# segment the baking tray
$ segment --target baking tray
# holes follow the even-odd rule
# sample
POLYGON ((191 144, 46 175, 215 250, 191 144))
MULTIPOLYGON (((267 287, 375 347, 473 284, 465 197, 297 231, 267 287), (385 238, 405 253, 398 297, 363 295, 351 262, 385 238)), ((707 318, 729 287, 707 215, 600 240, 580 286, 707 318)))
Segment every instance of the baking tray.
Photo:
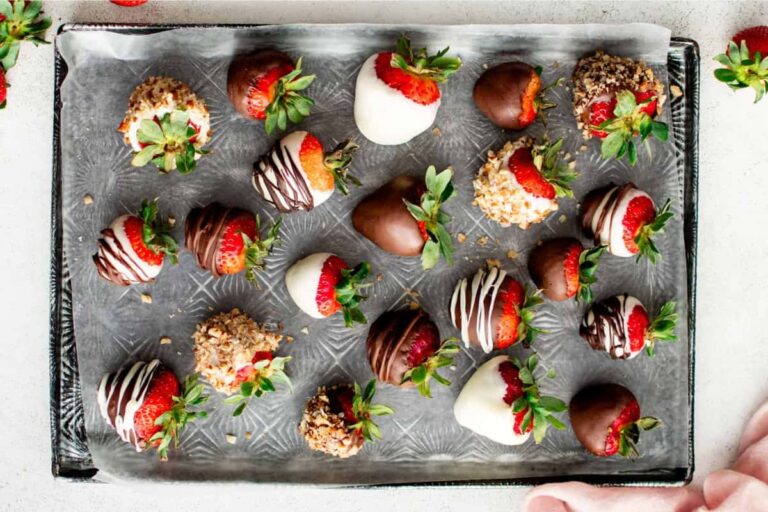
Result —
MULTIPOLYGON (((686 258, 688 307, 687 323, 688 345, 687 390, 689 410, 687 426, 687 464, 634 471, 630 469, 604 474, 573 473, 565 475, 537 475, 535 469, 522 476, 467 480, 459 473, 454 473, 454 477, 422 482, 411 478, 405 485, 520 485, 574 479, 599 484, 640 485, 663 485, 680 484, 690 481, 693 469, 693 364, 696 284, 695 278, 697 226, 698 126, 699 62, 698 47, 694 41, 674 37, 668 55, 669 84, 680 86, 683 96, 672 99, 672 119, 674 126, 677 157, 682 163, 684 184, 683 227, 686 258)), ((67 74, 67 66, 56 46, 56 82, 54 112, 54 150, 52 218, 51 315, 50 357, 51 371, 51 425, 53 456, 53 474, 58 477, 96 481, 97 468, 93 464, 86 435, 73 322, 71 281, 63 250, 62 177, 62 155, 60 143, 61 85, 67 74)), ((148 34, 187 26, 63 25, 58 32, 106 30, 124 34, 148 34)), ((378 480, 374 485, 393 485, 378 480)), ((247 26, 218 26, 216 27, 247 28, 247 26)))

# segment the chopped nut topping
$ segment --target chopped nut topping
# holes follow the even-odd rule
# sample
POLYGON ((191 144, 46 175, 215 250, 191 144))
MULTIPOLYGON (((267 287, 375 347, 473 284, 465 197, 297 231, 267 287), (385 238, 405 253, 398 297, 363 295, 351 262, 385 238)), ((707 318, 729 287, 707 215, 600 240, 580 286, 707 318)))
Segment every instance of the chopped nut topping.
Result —
POLYGON ((140 296, 141 302, 147 304, 152 304, 152 296, 148 294, 144 293, 141 293, 140 296))
POLYGON ((439 127, 434 127, 432 131, 432 132, 434 136, 438 137, 442 136, 442 133, 439 127))
POLYGON ((329 398, 325 387, 320 387, 315 395, 307 402, 298 428, 299 432, 306 441, 310 449, 318 451, 341 458, 346 458, 358 454, 364 443, 364 439, 358 431, 350 431, 342 416, 331 411, 329 398))
POLYGON ((237 437, 233 434, 228 433, 224 435, 226 440, 229 444, 235 444, 237 440, 237 437))
POLYGON ((458 233, 456 239, 457 237, 457 241, 461 244, 465 243, 465 242, 467 238, 466 234, 462 233, 458 233))
POLYGON ((167 218, 167 222, 169 226, 173 227, 176 223, 176 221, 175 217, 171 216, 168 216, 167 218))
POLYGON ((92 196, 89 194, 85 194, 87 195, 84 195, 82 200, 84 205, 89 205, 93 204, 94 200, 92 196))
POLYGON ((498 268, 501 267, 501 263, 499 259, 486 259, 486 263, 488 267, 494 267, 498 268))
POLYGON ((506 254, 507 258, 513 260, 517 258, 519 254, 518 253, 518 252, 513 249, 510 249, 506 254))
POLYGON ((674 85, 670 85, 670 91, 672 95, 676 98, 680 97, 684 94, 683 93, 682 89, 678 86, 673 84, 674 85))
POLYGON ((161 345, 167 345, 172 343, 172 339, 168 336, 162 336, 159 341, 161 345))
POLYGON ((489 239, 487 236, 483 235, 477 239, 477 245, 481 246, 482 247, 488 244, 489 239))
POLYGON ((306 335, 307 334, 309 333, 309 328, 306 326, 301 329, 300 330, 301 333, 306 335))

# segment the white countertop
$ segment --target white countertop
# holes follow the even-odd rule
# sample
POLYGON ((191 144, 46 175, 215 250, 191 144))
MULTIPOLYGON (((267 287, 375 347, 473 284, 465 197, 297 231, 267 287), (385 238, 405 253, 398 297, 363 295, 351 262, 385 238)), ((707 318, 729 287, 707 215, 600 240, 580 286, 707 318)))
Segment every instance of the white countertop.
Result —
MULTIPOLYGON (((217 23, 358 22, 417 23, 522 23, 651 22, 671 27, 673 34, 698 40, 702 56, 699 212, 699 244, 695 431, 697 483, 707 472, 727 465, 733 460, 743 422, 768 396, 768 335, 763 320, 768 320, 768 266, 760 262, 768 256, 768 236, 764 235, 768 218, 768 156, 765 129, 768 124, 768 100, 753 106, 750 92, 735 95, 712 78, 713 56, 723 50, 728 37, 739 28, 768 22, 768 2, 557 2, 343 2, 171 1, 151 0, 144 8, 120 9, 103 0, 81 1, 46 0, 45 7, 56 25, 63 22, 217 23)), ((28 44, 7 79, 12 83, 8 107, 0 113, 0 239, 4 248, 0 318, 7 327, 1 339, 0 378, 6 383, 5 408, 0 416, 0 439, 4 439, 0 467, 0 510, 224 510, 229 507, 241 509, 358 511, 479 510, 490 512, 517 510, 527 488, 330 490, 267 487, 164 485, 137 489, 116 485, 82 484, 53 480, 50 470, 48 359, 48 278, 53 72, 52 46, 35 48, 28 44)))

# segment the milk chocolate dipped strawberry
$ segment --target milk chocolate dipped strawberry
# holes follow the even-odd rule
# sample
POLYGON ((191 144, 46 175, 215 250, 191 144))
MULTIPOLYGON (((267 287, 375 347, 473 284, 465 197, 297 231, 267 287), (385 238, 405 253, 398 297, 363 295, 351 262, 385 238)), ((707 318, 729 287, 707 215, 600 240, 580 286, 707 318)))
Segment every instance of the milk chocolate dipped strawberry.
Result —
POLYGON ((527 136, 516 140, 507 142, 500 151, 488 151, 488 159, 477 175, 473 182, 475 193, 474 205, 479 207, 487 217, 505 227, 515 224, 525 230, 532 224, 541 222, 550 214, 558 209, 557 197, 573 197, 569 185, 579 175, 569 166, 561 161, 562 138, 553 143, 537 144, 532 138, 527 136))
POLYGON ((449 168, 437 174, 433 165, 427 169, 424 181, 414 177, 403 175, 396 177, 368 196, 359 203, 352 214, 352 221, 355 229, 385 251, 401 256, 415 256, 421 254, 423 269, 433 268, 442 256, 448 264, 452 264, 453 243, 450 234, 445 227, 451 218, 441 210, 441 205, 456 195, 451 179, 454 172, 449 168))
POLYGON ((144 200, 138 213, 134 215, 123 215, 115 219, 108 228, 101 231, 101 236, 97 243, 97 253, 92 257, 100 277, 119 286, 153 282, 161 270, 166 256, 175 264, 177 260, 177 243, 170 233, 171 227, 166 220, 159 216, 157 202, 144 200))
POLYGON ((530 276, 545 297, 555 301, 563 301, 573 297, 580 301, 591 302, 593 297, 591 287, 597 280, 594 276, 601 255, 605 252, 606 248, 602 246, 589 249, 585 249, 579 241, 574 238, 556 238, 542 242, 532 250, 528 260, 528 268, 530 276))
POLYGON ((612 456, 618 454, 624 457, 635 457, 639 455, 636 445, 639 440, 640 431, 650 431, 662 425, 660 420, 649 416, 641 417, 639 404, 632 392, 619 384, 596 384, 582 389, 572 399, 569 406, 570 420, 575 434, 580 443, 591 453, 598 456, 612 456))
POLYGON ((657 211, 650 195, 639 189, 632 182, 621 186, 609 185, 592 191, 583 199, 581 211, 581 224, 586 236, 594 238, 595 245, 606 247, 611 254, 623 257, 637 256, 638 261, 645 255, 653 264, 661 256, 653 240, 654 236, 663 232, 665 225, 673 215, 670 209, 671 202, 669 200, 657 211))
POLYGON ((508 275, 506 271, 493 266, 486 269, 481 267, 472 278, 461 279, 457 284, 452 295, 450 306, 452 324, 461 332, 461 339, 467 347, 471 345, 480 346, 487 354, 496 349, 504 349, 518 342, 528 346, 534 341, 536 334, 542 331, 531 324, 535 316, 535 308, 543 302, 538 292, 529 294, 521 283, 508 275))
POLYGON ((734 91, 746 88, 752 88, 755 92, 755 103, 759 102, 768 91, 768 26, 754 26, 741 31, 734 36, 728 47, 726 53, 716 56, 714 60, 722 64, 724 68, 716 69, 714 73, 717 80, 725 83, 734 91))
POLYGON ((430 383, 432 379, 445 386, 450 386, 451 382, 439 374, 437 369, 453 364, 453 356, 460 350, 452 338, 441 343, 438 329, 427 313, 420 309, 384 312, 371 326, 367 340, 367 356, 372 369, 379 381, 402 387, 410 387, 415 385, 423 396, 431 397, 430 383))
POLYGON ((395 412, 389 407, 381 404, 371 404, 376 391, 376 380, 371 380, 362 391, 357 383, 318 388, 317 392, 306 404, 299 427, 299 432, 307 443, 310 449, 341 458, 345 458, 358 454, 365 442, 381 438, 381 433, 378 427, 373 421, 372 417, 390 415, 395 412))
POLYGON ((366 280, 370 272, 369 262, 362 262, 353 269, 341 258, 331 253, 315 253, 295 262, 287 271, 285 280, 290 296, 303 312, 315 318, 324 318, 332 315, 341 310, 347 328, 356 322, 366 324, 366 319, 359 306, 367 297, 360 294, 361 290, 370 284, 366 280))
POLYGON ((473 91, 473 99, 479 110, 495 125, 505 129, 516 130, 521 130, 531 125, 544 110, 557 106, 545 100, 544 93, 553 86, 558 85, 559 81, 542 88, 541 71, 540 66, 535 68, 523 62, 506 62, 487 69, 476 82, 473 91))
POLYGON ((592 305, 585 315, 579 330, 580 336, 595 350, 605 351, 614 359, 631 359, 645 349, 649 356, 653 356, 656 341, 677 341, 675 331, 678 318, 674 302, 670 301, 663 304, 655 318, 651 319, 646 309, 638 299, 627 294, 621 294, 603 300, 592 305))
MULTIPOLYGON (((536 444, 541 443, 550 425, 560 430, 566 427, 554 414, 566 411, 566 404, 555 397, 541 395, 535 375, 538 364, 538 356, 534 354, 522 363, 518 358, 504 355, 494 357, 482 365, 467 382, 457 398, 454 407, 454 414, 458 423, 471 430, 496 442, 507 445, 517 445, 525 443, 533 432, 536 444)), ((546 375, 552 379, 555 373, 551 370, 546 375)))
POLYGON ((149 362, 140 361, 130 365, 125 365, 116 372, 103 376, 99 383, 97 401, 101 415, 117 432, 123 440, 132 444, 139 452, 152 447, 156 448, 161 459, 165 460, 172 443, 174 447, 178 447, 180 434, 183 428, 190 422, 207 417, 207 412, 198 409, 208 400, 208 396, 203 395, 203 385, 198 383, 196 375, 187 377, 182 389, 175 374, 156 359, 149 362))
POLYGON ((313 100, 301 94, 315 79, 315 75, 301 76, 301 57, 295 62, 285 53, 275 50, 267 49, 257 51, 251 54, 236 57, 230 65, 227 77, 227 90, 230 101, 236 110, 245 118, 265 121, 265 131, 269 134, 276 128, 285 130, 289 121, 297 124, 310 114, 310 109, 315 104, 313 100))
POLYGON ((226 207, 218 203, 212 203, 203 208, 195 208, 188 214, 185 224, 185 244, 187 249, 194 254, 198 265, 202 268, 208 270, 216 277, 246 271, 246 279, 254 282, 257 271, 263 269, 264 262, 277 240, 282 219, 278 219, 269 229, 266 236, 261 237, 259 217, 244 209, 226 207))
POLYGON ((162 174, 176 169, 182 174, 187 174, 195 168, 197 159, 209 151, 202 149, 212 135, 208 108, 204 102, 185 84, 171 77, 151 77, 135 88, 130 97, 128 110, 118 129, 124 136, 125 143, 133 148, 134 154, 131 162, 133 166, 141 167, 151 162, 162 174))
POLYGON ((414 50, 408 38, 402 35, 398 40, 396 51, 387 51, 372 55, 363 64, 356 81, 354 108, 355 123, 362 134, 374 143, 385 145, 395 145, 404 143, 428 129, 434 121, 441 102, 441 94, 438 84, 444 82, 460 68, 462 62, 459 58, 447 56, 448 47, 431 56, 425 48, 414 50))
POLYGON ((345 196, 349 193, 347 182, 360 186, 360 181, 347 172, 352 159, 352 155, 359 147, 350 140, 340 143, 330 152, 324 153, 322 144, 316 137, 305 131, 295 131, 279 140, 270 151, 253 164, 253 185, 260 195, 282 212, 287 213, 303 210, 308 211, 321 204, 331 197, 336 186, 345 196))
POLYGON ((573 76, 573 106, 577 124, 585 139, 596 137, 603 139, 601 150, 602 157, 619 159, 626 155, 630 164, 634 165, 637 160, 637 143, 644 141, 650 136, 666 142, 668 135, 668 127, 665 123, 658 121, 666 98, 663 85, 654 75, 653 70, 640 60, 610 55, 598 50, 594 55, 580 59, 573 76))

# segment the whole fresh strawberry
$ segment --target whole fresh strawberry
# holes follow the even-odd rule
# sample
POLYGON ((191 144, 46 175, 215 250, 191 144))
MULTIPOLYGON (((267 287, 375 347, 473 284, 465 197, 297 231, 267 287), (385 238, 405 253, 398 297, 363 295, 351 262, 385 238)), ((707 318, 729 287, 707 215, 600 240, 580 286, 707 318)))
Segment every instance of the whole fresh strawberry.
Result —
POLYGON ((260 50, 254 53, 236 57, 230 65, 227 78, 227 90, 230 101, 236 110, 245 118, 265 121, 265 130, 269 135, 276 127, 284 131, 287 127, 288 122, 298 123, 308 116, 314 101, 301 93, 314 81, 315 75, 302 76, 302 58, 298 59, 295 64, 289 56, 277 50, 260 50))
POLYGON ((365 282, 370 272, 369 262, 362 262, 353 269, 341 258, 331 253, 315 253, 295 262, 287 271, 285 281, 290 296, 302 311, 315 318, 324 318, 332 315, 341 310, 346 326, 350 327, 355 323, 366 323, 366 319, 358 305, 368 297, 360 294, 361 290, 371 284, 365 282))
POLYGON ((593 238, 596 246, 605 246, 610 253, 616 256, 627 257, 636 256, 638 261, 645 256, 653 264, 661 257, 660 253, 653 240, 655 236, 663 232, 666 225, 673 215, 669 199, 658 211, 649 194, 639 189, 632 182, 621 186, 611 184, 590 192, 583 201, 581 211, 581 225, 586 236, 593 238))
POLYGON ((720 81, 725 83, 735 91, 746 88, 751 88, 755 93, 755 103, 759 102, 768 91, 768 26, 756 26, 741 31, 735 35, 729 45, 726 53, 716 56, 715 60, 725 67, 715 70, 715 77, 720 81))
POLYGON ((424 181, 414 177, 403 175, 396 177, 368 196, 359 203, 352 214, 352 222, 355 229, 385 251, 401 256, 415 256, 421 254, 422 265, 425 270, 434 267, 442 256, 450 266, 453 261, 453 244, 451 236, 445 226, 450 222, 450 216, 442 210, 442 205, 457 194, 451 182, 453 171, 450 167, 438 174, 433 165, 427 169, 424 181))
POLYGON ((211 203, 205 207, 193 209, 187 217, 185 224, 185 244, 187 249, 195 255, 198 265, 202 268, 208 270, 216 277, 223 275, 236 274, 245 270, 247 279, 253 282, 256 278, 256 272, 263 269, 264 262, 277 240, 282 219, 278 219, 269 229, 265 237, 261 235, 259 217, 244 209, 226 207, 218 203, 211 203))
POLYGON ((256 351, 250 363, 241 367, 237 370, 236 381, 239 385, 239 392, 225 399, 224 403, 236 406, 233 412, 234 417, 241 415, 245 408, 249 404, 251 399, 261 397, 266 393, 276 391, 275 384, 282 383, 292 391, 292 384, 285 372, 285 365, 293 358, 289 357, 274 357, 271 351, 256 351))
POLYGON ((455 339, 441 340, 438 329, 427 313, 420 309, 384 312, 371 326, 367 339, 367 356, 372 369, 379 381, 402 387, 416 386, 421 395, 431 398, 430 383, 433 379, 442 385, 450 386, 451 382, 436 371, 453 363, 453 356, 460 351, 455 339))
POLYGON ((660 420, 649 416, 641 417, 639 404, 632 392, 619 384, 599 384, 586 387, 577 393, 572 399, 569 406, 569 414, 574 433, 581 444, 592 454, 603 457, 612 456, 618 454, 624 457, 635 457, 639 455, 636 445, 639 440, 640 431, 650 431, 662 425, 660 420))
POLYGON ((110 0, 110 2, 116 5, 123 7, 133 7, 145 4, 149 0, 110 0))
POLYGON ((464 278, 457 283, 451 298, 450 309, 452 323, 461 333, 460 337, 466 346, 474 345, 479 346, 488 354, 495 349, 503 349, 521 341, 527 348, 534 340, 536 335, 542 331, 532 325, 536 307, 542 303, 539 292, 529 294, 521 283, 510 276, 503 270, 491 265, 488 269, 482 268, 471 278, 464 278))
POLYGON ((370 380, 363 391, 358 383, 337 385, 319 388, 314 396, 306 404, 299 427, 299 432, 306 441, 310 449, 343 458, 358 454, 365 442, 381 438, 380 428, 373 422, 373 417, 393 414, 394 410, 385 405, 372 403, 376 390, 376 380, 370 380))
POLYGON ((536 285, 542 292, 545 297, 557 301, 563 301, 573 297, 580 301, 589 302, 593 299, 591 286, 598 280, 594 277, 600 257, 606 250, 605 246, 600 246, 586 250, 579 241, 573 238, 555 238, 541 243, 534 248, 529 256, 528 263, 529 274, 536 285))
POLYGON ((475 204, 491 219, 506 227, 515 224, 525 230, 532 224, 541 222, 550 214, 558 209, 558 197, 573 197, 570 185, 579 175, 561 159, 563 140, 559 139, 553 143, 546 141, 540 144, 528 136, 506 143, 500 151, 489 151, 487 161, 479 171, 473 182, 475 193, 475 204))
POLYGON ((157 202, 144 200, 138 213, 134 215, 123 215, 114 220, 108 228, 101 231, 101 236, 97 243, 97 253, 92 257, 98 273, 103 279, 120 286, 153 282, 161 270, 166 256, 175 264, 177 260, 177 243, 170 233, 171 227, 167 221, 160 217, 157 202))
POLYGON ((21 41, 30 41, 36 46, 49 43, 42 38, 52 22, 50 17, 40 17, 42 13, 42 1, 36 0, 0 0, 0 63, 6 72, 14 66, 18 57, 21 41))
POLYGON ((670 301, 663 304, 655 318, 651 319, 646 309, 638 299, 627 294, 620 294, 596 303, 587 311, 581 324, 579 332, 582 338, 595 350, 605 351, 614 359, 631 359, 644 350, 649 356, 653 356, 656 341, 677 341, 675 332, 678 319, 675 303, 670 301))
POLYGON ((386 51, 371 56, 364 63, 357 77, 354 106, 354 117, 358 128, 365 137, 377 144, 394 145, 405 143, 432 126, 441 102, 441 94, 438 84, 444 82, 461 67, 460 58, 447 56, 448 47, 431 56, 425 48, 414 50, 408 38, 402 35, 398 40, 396 51, 386 51))
MULTIPOLYGON (((566 410, 566 404, 555 397, 541 395, 535 375, 539 360, 537 355, 533 354, 523 363, 517 358, 504 355, 494 357, 485 363, 473 374, 460 393, 454 405, 454 414, 458 423, 467 428, 496 442, 507 445, 518 445, 524 443, 533 433, 536 444, 541 444, 550 425, 561 431, 566 426, 554 415, 566 410)), ((545 375, 550 378, 554 378, 555 372, 551 370, 545 375)))
POLYGON ((282 212, 287 213, 312 210, 330 198, 337 186, 344 196, 349 194, 347 182, 360 186, 360 181, 347 172, 354 153, 359 147, 350 140, 342 141, 332 151, 325 153, 321 142, 313 135, 305 131, 295 131, 276 142, 271 150, 254 163, 252 180, 254 187, 262 197, 282 212))
POLYGON ((198 383, 196 375, 189 376, 181 389, 176 375, 156 359, 148 363, 140 361, 132 365, 124 366, 114 373, 105 375, 100 381, 97 400, 102 417, 114 428, 123 440, 134 445, 138 452, 154 446, 163 460, 167 459, 168 451, 171 446, 178 447, 180 434, 183 428, 190 422, 207 417, 207 412, 198 409, 209 400, 203 393, 203 385, 198 383))

